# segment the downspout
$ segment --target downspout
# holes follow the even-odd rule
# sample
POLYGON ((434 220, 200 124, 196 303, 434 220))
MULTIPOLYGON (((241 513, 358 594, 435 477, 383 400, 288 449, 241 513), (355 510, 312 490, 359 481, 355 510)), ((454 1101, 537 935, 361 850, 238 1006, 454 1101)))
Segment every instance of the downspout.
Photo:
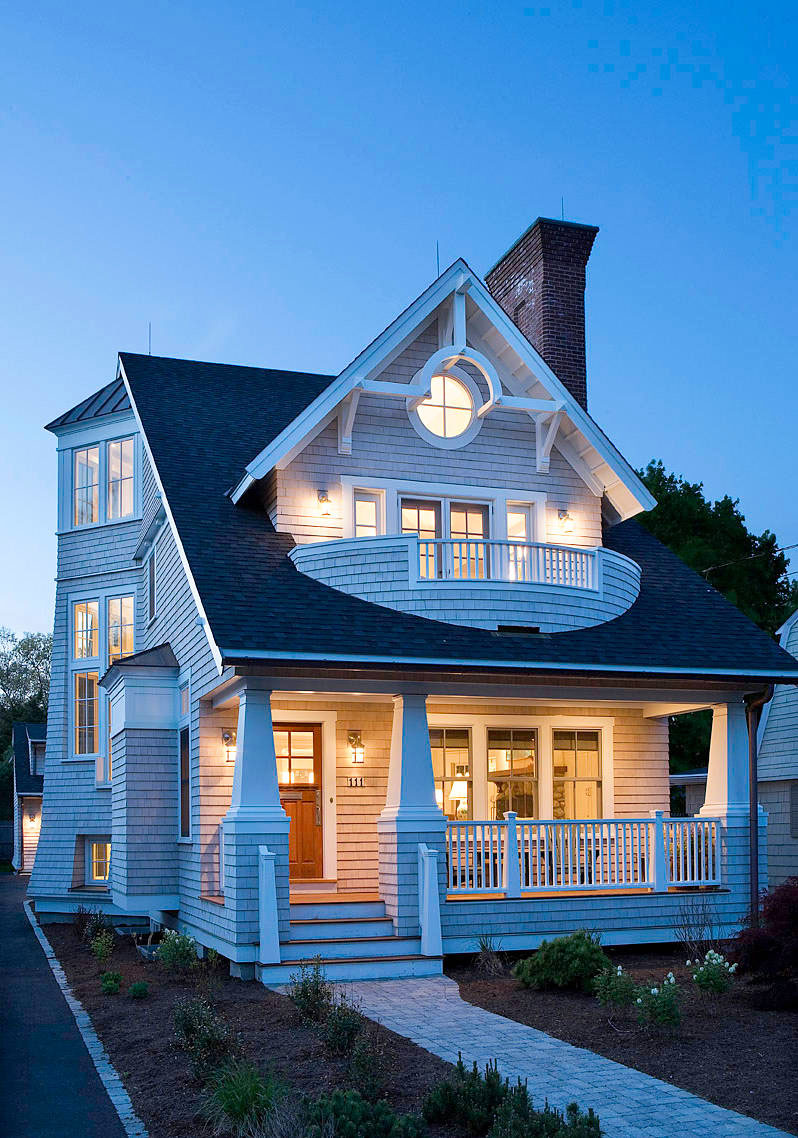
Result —
POLYGON ((750 920, 755 929, 759 924, 759 828, 758 805, 758 768, 757 735, 761 711, 764 706, 773 696, 774 688, 771 683, 757 695, 746 698, 746 706, 748 733, 749 781, 749 846, 750 920))

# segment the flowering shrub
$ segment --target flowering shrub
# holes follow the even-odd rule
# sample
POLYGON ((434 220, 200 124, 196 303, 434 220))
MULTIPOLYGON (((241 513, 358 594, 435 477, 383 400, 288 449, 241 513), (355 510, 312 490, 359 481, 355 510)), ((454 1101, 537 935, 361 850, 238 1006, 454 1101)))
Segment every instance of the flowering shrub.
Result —
POLYGON ((705 955, 703 960, 687 961, 687 967, 696 969, 692 972, 693 981, 702 992, 713 995, 720 995, 726 992, 731 987, 737 967, 736 963, 732 964, 720 953, 710 949, 705 955))
POLYGON ((174 930, 166 930, 156 952, 157 961, 168 971, 184 972, 196 967, 198 960, 195 940, 188 935, 180 933, 174 930))
POLYGON ((619 964, 616 969, 606 969, 599 973, 594 982, 594 990, 599 1003, 603 1006, 620 1008, 634 1005, 639 992, 633 979, 619 964))
POLYGON ((669 971, 661 986, 639 988, 635 1002, 640 1023, 644 1025, 677 1027, 680 1023, 681 1015, 679 1002, 680 994, 673 973, 669 971))

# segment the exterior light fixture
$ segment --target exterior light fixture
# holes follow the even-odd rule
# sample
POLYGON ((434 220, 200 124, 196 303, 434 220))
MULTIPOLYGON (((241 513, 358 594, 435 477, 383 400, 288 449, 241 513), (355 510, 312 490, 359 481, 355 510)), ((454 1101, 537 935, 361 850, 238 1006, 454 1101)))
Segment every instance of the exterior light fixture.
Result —
POLYGON ((331 514, 331 502, 326 490, 319 490, 317 494, 320 513, 322 517, 329 517, 331 514))
POLYGON ((348 735, 348 742, 350 749, 352 763, 360 765, 364 763, 365 752, 360 731, 350 731, 348 735))
POLYGON ((226 757, 227 761, 234 761, 236 756, 237 734, 235 729, 222 729, 221 734, 221 740, 226 752, 226 757))
POLYGON ((574 525, 573 520, 568 510, 560 509, 558 512, 558 517, 562 534, 569 534, 573 532, 574 525))

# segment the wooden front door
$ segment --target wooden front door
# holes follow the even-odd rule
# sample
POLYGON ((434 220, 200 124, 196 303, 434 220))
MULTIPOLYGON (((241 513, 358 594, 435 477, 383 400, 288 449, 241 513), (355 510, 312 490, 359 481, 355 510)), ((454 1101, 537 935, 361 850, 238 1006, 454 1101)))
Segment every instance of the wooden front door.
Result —
POLYGON ((304 879, 323 878, 321 724, 305 724, 281 723, 273 725, 281 803, 290 820, 289 845, 289 879, 304 879))

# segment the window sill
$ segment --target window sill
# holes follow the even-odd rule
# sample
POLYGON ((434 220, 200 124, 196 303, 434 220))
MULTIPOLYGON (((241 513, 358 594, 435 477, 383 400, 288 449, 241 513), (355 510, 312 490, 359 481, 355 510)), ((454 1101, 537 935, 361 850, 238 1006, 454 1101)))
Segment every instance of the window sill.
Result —
POLYGON ((71 755, 64 757, 61 762, 80 763, 78 762, 92 763, 96 764, 97 760, 99 756, 95 754, 96 755, 71 755))
POLYGON ((93 522, 76 525, 70 525, 56 531, 56 536, 58 537, 74 533, 80 533, 93 531, 108 526, 114 526, 122 524, 140 523, 143 520, 141 514, 134 514, 119 518, 100 520, 93 522))
POLYGON ((92 884, 82 884, 80 885, 71 887, 69 893, 84 893, 93 895, 100 894, 110 894, 110 889, 108 885, 92 884))
POLYGON ((188 846, 193 845, 194 839, 190 836, 182 836, 176 838, 176 844, 181 845, 188 846))
POLYGON ((95 782, 95 789, 100 790, 112 790, 112 782, 105 782, 99 783, 95 782))

